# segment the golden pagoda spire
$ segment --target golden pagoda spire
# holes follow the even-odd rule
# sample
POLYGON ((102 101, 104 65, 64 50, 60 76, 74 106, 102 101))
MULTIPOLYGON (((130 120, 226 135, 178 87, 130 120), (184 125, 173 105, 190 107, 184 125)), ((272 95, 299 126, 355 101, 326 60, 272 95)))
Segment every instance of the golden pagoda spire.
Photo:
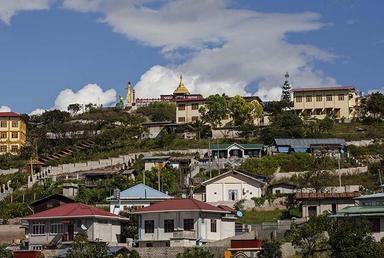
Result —
POLYGON ((188 89, 184 84, 182 80, 182 75, 180 75, 180 81, 178 86, 175 90, 173 94, 184 94, 182 95, 190 94, 189 90, 188 89))

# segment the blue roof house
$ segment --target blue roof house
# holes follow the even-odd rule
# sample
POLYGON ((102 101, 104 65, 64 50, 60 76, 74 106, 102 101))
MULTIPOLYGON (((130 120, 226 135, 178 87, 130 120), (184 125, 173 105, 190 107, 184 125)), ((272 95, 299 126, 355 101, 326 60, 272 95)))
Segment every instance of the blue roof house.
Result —
POLYGON ((127 211, 132 208, 139 208, 148 206, 154 203, 173 198, 173 197, 166 194, 150 187, 141 183, 132 187, 120 192, 116 190, 113 195, 107 198, 110 204, 110 212, 118 215, 122 211, 127 211))

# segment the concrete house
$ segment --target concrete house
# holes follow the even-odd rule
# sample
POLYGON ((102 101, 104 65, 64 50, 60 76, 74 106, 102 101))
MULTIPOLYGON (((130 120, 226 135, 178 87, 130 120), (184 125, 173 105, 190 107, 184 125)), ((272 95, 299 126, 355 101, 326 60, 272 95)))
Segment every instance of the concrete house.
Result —
POLYGON ((278 184, 269 185, 268 187, 270 190, 272 194, 292 194, 296 192, 296 188, 297 188, 295 185, 287 183, 276 183, 278 184))
POLYGON ((232 205, 238 201, 243 199, 250 200, 254 197, 262 197, 263 189, 266 183, 266 177, 254 174, 241 170, 231 170, 227 172, 207 180, 202 183, 206 188, 205 193, 206 198, 206 202, 213 203, 232 205))
POLYGON ((224 239, 235 235, 235 223, 236 217, 234 214, 235 210, 228 207, 218 207, 193 199, 170 199, 140 209, 135 213, 139 215, 139 247, 153 247, 176 246, 192 246, 199 245, 224 239))
POLYGON ((275 138, 274 141, 274 146, 275 152, 280 153, 292 153, 290 152, 301 153, 323 154, 325 153, 331 155, 338 155, 346 150, 346 143, 344 139, 336 138, 323 138, 325 139, 317 138, 275 138))
POLYGON ((73 203, 76 202, 72 198, 59 194, 53 194, 51 195, 46 197, 35 201, 31 203, 28 205, 32 210, 35 213, 57 207, 61 205, 69 203, 73 203))
POLYGON ((82 231, 86 232, 90 241, 98 240, 110 244, 116 244, 120 242, 120 224, 125 218, 91 206, 79 203, 69 203, 22 218, 27 222, 27 236, 30 250, 41 250, 45 249, 69 246, 78 232, 82 231))
POLYGON ((346 207, 338 211, 333 217, 348 217, 352 219, 358 217, 363 217, 367 219, 371 223, 372 227, 371 228, 372 234, 376 241, 380 241, 384 236, 384 193, 374 193, 376 194, 364 195, 354 198, 358 202, 353 206, 346 207))
POLYGON ((323 193, 305 193, 299 192, 295 194, 295 199, 301 204, 302 210, 302 218, 317 216, 329 212, 335 214, 342 209, 355 204, 354 198, 360 196, 360 192, 345 192, 323 193))
POLYGON ((110 212, 117 215, 122 211, 128 212, 130 208, 139 208, 148 206, 154 203, 166 200, 173 198, 173 197, 152 188, 146 185, 142 184, 138 184, 134 186, 107 198, 110 204, 110 212))
POLYGON ((257 157, 261 157, 264 145, 262 144, 248 144, 234 143, 232 144, 211 144, 210 147, 210 155, 213 157, 228 158, 235 157, 240 158, 257 157))

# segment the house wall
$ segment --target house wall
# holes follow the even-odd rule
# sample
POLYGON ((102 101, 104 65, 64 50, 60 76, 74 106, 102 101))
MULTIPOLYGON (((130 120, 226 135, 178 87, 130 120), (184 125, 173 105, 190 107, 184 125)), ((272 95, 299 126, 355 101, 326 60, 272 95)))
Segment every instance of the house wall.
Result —
POLYGON ((21 117, 0 117, 0 155, 7 153, 16 154, 16 151, 13 151, 12 148, 17 148, 18 151, 25 143, 27 131, 26 128, 26 124, 21 117), (12 132, 17 132, 17 137, 12 137, 12 132), (17 122, 17 126, 13 126, 13 121, 17 122), (6 137, 3 137, 3 134, 5 134, 6 137), (1 126, 2 123, 5 126, 1 126))
POLYGON ((222 215, 218 213, 185 212, 162 212, 158 213, 149 213, 140 215, 139 237, 140 241, 168 241, 174 237, 174 232, 164 233, 164 220, 169 219, 174 219, 174 231, 184 231, 184 219, 194 219, 194 230, 191 232, 195 239, 200 239, 204 242, 209 242, 219 240, 226 237, 235 235, 235 225, 234 220, 222 222, 222 215), (154 233, 145 233, 145 220, 154 220, 154 233), (217 219, 217 232, 211 232, 211 219, 217 219))
POLYGON ((351 119, 357 115, 354 107, 359 104, 357 96, 354 90, 332 89, 334 90, 310 91, 296 91, 293 93, 294 109, 301 112, 308 112, 308 114, 319 119, 323 119, 326 115, 326 109, 337 111, 336 118, 340 118, 344 117, 347 119, 351 119), (333 96, 331 101, 327 101, 327 95, 333 96), (321 101, 317 101, 317 96, 321 96, 321 101), (343 96, 343 100, 339 100, 339 96, 343 96), (311 97, 311 101, 307 101, 307 97, 311 97), (321 113, 315 113, 317 109, 321 113))
POLYGON ((278 187, 273 187, 272 189, 272 193, 275 194, 277 193, 284 194, 294 193, 295 191, 296 190, 292 188, 288 188, 280 186, 278 187))
POLYGON ((258 183, 253 180, 252 181, 248 178, 237 174, 238 175, 230 175, 224 178, 218 180, 210 184, 206 185, 206 202, 212 202, 231 201, 229 197, 229 190, 237 190, 238 195, 236 200, 243 200, 241 199, 250 200, 254 197, 261 197, 262 191, 262 184, 258 183))
POLYGON ((332 204, 336 204, 336 211, 338 211, 344 208, 349 206, 353 206, 356 202, 352 199, 329 199, 325 200, 307 200, 302 202, 302 216, 305 217, 309 217, 308 207, 312 206, 316 206, 317 214, 317 216, 322 214, 328 211, 331 212, 332 210, 332 204))

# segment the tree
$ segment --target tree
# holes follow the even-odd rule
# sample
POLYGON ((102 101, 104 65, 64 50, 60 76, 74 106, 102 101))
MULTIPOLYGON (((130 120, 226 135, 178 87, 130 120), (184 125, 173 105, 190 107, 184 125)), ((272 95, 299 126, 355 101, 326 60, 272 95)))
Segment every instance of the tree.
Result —
POLYGON ((367 101, 367 111, 368 111, 373 114, 375 119, 379 117, 377 116, 383 116, 384 114, 384 96, 382 93, 376 92, 377 93, 372 93, 369 97, 367 101))
POLYGON ((262 249, 258 255, 259 258, 282 258, 281 243, 277 241, 270 241, 266 240, 268 241, 263 241, 262 245, 262 249))
POLYGON ((328 247, 326 234, 325 233, 329 224, 329 218, 324 215, 319 216, 310 218, 309 221, 303 224, 299 225, 293 222, 289 231, 287 231, 286 236, 292 243, 295 246, 300 248, 303 258, 307 258, 312 257, 315 253, 324 251, 328 247))
POLYGON ((195 248, 190 248, 186 249, 183 253, 179 253, 176 258, 213 258, 214 256, 214 254, 210 253, 206 248, 200 247, 193 247, 195 248))
POLYGON ((66 257, 69 258, 107 258, 109 257, 108 252, 108 248, 107 244, 100 242, 97 241, 93 243, 89 242, 88 237, 86 233, 82 231, 77 234, 74 239, 74 242, 66 257))
POLYGON ((249 103, 242 97, 238 95, 236 96, 231 98, 228 103, 228 109, 233 120, 234 125, 236 126, 240 126, 246 124, 244 123, 249 123, 252 117, 251 115, 252 113, 253 106, 249 103))
POLYGON ((333 221, 328 228, 329 238, 329 243, 331 250, 331 258, 375 258, 384 257, 384 249, 382 243, 376 243, 371 234, 371 226, 369 222, 362 218, 340 218, 333 221))
POLYGON ((298 185, 302 188, 313 188, 317 192, 323 192, 326 187, 330 185, 332 178, 332 173, 328 171, 334 166, 329 157, 323 157, 319 158, 316 158, 313 162, 311 171, 302 174, 297 177, 298 185))
POLYGON ((145 106, 138 108, 136 112, 145 116, 149 117, 151 121, 159 122, 162 121, 175 121, 176 119, 176 106, 174 103, 162 102, 153 102, 155 103, 151 103, 147 106, 145 106))
POLYGON ((7 249, 6 250, 6 246, 0 246, 0 257, 3 258, 13 258, 14 256, 12 252, 13 251, 11 251, 7 249))
POLYGON ((72 114, 77 114, 81 109, 81 105, 79 104, 70 104, 67 108, 68 111, 74 113, 72 114))
POLYGON ((208 123, 213 127, 217 127, 222 125, 222 120, 226 117, 228 113, 226 97, 218 94, 214 95, 210 95, 206 100, 205 106, 200 107, 199 111, 201 115, 201 118, 204 123, 208 123))
POLYGON ((282 87, 282 93, 281 100, 286 102, 288 103, 292 101, 291 98, 291 86, 288 80, 289 76, 288 71, 285 75, 285 79, 284 83, 282 87))

